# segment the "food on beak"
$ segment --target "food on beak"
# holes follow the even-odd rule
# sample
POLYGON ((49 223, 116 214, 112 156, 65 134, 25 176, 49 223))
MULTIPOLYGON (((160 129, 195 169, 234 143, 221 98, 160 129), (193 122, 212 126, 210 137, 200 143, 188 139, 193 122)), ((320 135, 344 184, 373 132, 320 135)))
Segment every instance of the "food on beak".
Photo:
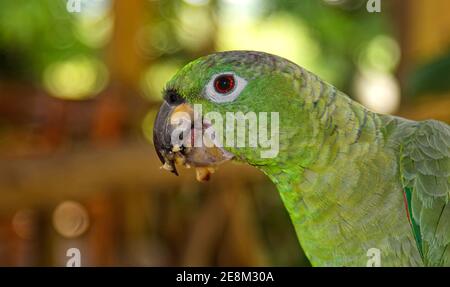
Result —
POLYGON ((202 119, 194 119, 194 111, 191 105, 184 102, 179 102, 175 105, 164 101, 158 113, 154 127, 153 137, 155 148, 159 158, 163 164, 162 168, 178 175, 176 165, 182 165, 188 168, 192 166, 196 168, 196 179, 202 182, 209 180, 211 175, 215 170, 218 165, 232 158, 234 156, 222 148, 215 145, 209 145, 213 141, 203 136, 203 131, 207 128, 208 124, 204 123, 202 119), (181 128, 184 129, 182 134, 187 136, 181 139, 181 143, 172 143, 172 134, 176 129, 180 129, 180 123, 187 118, 190 120, 190 125, 181 128), (194 120, 198 120, 202 121, 201 130, 194 131, 194 120), (194 135, 202 137, 201 146, 194 146, 194 135))
POLYGON ((202 182, 209 181, 211 174, 215 173, 215 169, 211 167, 197 167, 196 170, 196 179, 200 182, 202 182))

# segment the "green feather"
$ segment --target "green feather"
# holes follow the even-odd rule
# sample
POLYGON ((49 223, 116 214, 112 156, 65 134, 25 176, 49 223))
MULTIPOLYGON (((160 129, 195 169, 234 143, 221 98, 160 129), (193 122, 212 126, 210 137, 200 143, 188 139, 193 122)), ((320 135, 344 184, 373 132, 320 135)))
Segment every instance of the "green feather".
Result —
POLYGON ((450 157, 450 148, 448 144, 450 137, 450 128, 444 124, 436 121, 426 121, 415 124, 415 129, 413 133, 402 137, 400 161, 402 165, 401 169, 402 181, 408 201, 408 210, 412 223, 412 228, 420 251, 425 263, 431 266, 446 265, 450 264, 450 258, 446 258, 447 247, 450 243, 450 231, 449 216, 445 217, 450 209, 448 204, 450 189, 449 185, 450 171, 449 165, 450 157))
POLYGON ((406 197, 409 216, 409 217, 411 221, 411 225, 413 230, 414 237, 416 241, 420 254, 423 260, 422 239, 420 229, 420 227, 412 215, 411 201, 412 195, 412 189, 407 187, 405 189, 405 193, 406 197))

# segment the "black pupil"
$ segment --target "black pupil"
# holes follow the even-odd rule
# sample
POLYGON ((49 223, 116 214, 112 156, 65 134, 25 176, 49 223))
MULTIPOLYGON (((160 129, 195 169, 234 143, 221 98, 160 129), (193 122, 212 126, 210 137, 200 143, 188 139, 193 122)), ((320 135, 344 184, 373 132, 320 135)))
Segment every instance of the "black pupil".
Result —
POLYGON ((225 93, 230 91, 234 86, 234 80, 232 76, 227 75, 225 76, 221 76, 216 79, 215 86, 217 92, 221 93, 225 93))

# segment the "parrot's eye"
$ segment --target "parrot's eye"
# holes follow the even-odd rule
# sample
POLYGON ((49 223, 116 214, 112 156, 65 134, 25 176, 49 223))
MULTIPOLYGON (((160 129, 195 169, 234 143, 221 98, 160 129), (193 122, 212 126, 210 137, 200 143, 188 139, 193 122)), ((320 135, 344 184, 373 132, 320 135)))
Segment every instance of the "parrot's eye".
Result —
POLYGON ((236 99, 245 87, 247 83, 246 80, 231 72, 227 72, 214 75, 213 76, 210 81, 207 85, 205 91, 206 97, 215 102, 219 103, 230 102, 236 99))
POLYGON ((214 81, 214 87, 217 93, 225 94, 231 91, 232 91, 235 86, 235 81, 233 75, 220 75, 222 76, 218 76, 214 81))

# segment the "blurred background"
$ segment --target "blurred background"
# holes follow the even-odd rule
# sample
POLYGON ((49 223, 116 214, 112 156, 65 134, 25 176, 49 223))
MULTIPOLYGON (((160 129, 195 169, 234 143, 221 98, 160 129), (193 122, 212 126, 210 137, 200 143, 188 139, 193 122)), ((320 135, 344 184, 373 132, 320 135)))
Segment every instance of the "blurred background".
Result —
POLYGON ((450 2, 445 0, 381 0, 381 12, 369 13, 366 8, 367 0, 115 0, 0 0, 0 266, 66 266, 66 249, 79 248, 82 266, 309 266, 300 248, 286 212, 273 185, 256 169, 232 163, 222 166, 207 184, 196 183, 194 171, 182 169, 179 178, 161 170, 152 145, 152 128, 164 84, 181 66, 198 57, 216 51, 239 49, 261 50, 285 57, 316 73, 374 111, 398 115, 418 120, 432 118, 450 123, 450 2))

